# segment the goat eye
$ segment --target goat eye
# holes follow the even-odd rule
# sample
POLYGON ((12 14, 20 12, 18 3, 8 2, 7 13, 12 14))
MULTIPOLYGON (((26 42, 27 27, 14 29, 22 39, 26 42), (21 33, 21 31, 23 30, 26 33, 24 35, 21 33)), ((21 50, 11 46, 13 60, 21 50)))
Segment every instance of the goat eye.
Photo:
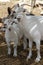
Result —
POLYGON ((16 13, 14 10, 13 13, 16 13))
POLYGON ((16 20, 16 17, 15 18, 16 20))

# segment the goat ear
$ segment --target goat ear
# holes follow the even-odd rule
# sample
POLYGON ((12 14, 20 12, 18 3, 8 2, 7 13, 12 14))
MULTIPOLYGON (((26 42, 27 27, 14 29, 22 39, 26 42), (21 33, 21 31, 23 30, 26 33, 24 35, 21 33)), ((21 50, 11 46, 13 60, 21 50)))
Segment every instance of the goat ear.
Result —
POLYGON ((26 12, 26 9, 24 9, 23 12, 26 12))
POLYGON ((19 4, 16 5, 19 7, 19 4))
POLYGON ((11 14, 11 8, 9 6, 7 10, 9 15, 11 14))
POLYGON ((2 23, 2 18, 0 18, 0 23, 2 23))

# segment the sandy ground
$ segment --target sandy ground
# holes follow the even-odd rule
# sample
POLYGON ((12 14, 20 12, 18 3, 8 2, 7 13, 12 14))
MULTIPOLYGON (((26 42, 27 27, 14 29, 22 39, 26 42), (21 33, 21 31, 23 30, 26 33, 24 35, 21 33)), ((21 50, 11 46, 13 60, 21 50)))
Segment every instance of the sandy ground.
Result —
MULTIPOLYGON (((19 1, 17 0, 11 0, 11 2, 3 3, 0 2, 0 17, 4 17, 7 16, 7 9, 8 7, 12 7, 14 5, 19 1)), ((36 15, 40 15, 40 12, 43 11, 39 8, 37 7, 33 9, 32 12, 33 13, 36 15)), ((27 7, 25 8, 29 10, 30 7, 27 7)))
MULTIPOLYGON (((37 54, 36 53, 36 49, 34 44, 33 43, 33 48, 32 49, 33 55, 31 59, 27 61, 26 60, 27 55, 28 55, 29 50, 28 46, 26 50, 23 50, 23 45, 22 44, 18 46, 18 50, 17 48, 18 52, 18 56, 17 57, 13 57, 13 45, 11 45, 12 51, 11 55, 9 57, 7 54, 7 46, 5 42, 3 41, 5 40, 1 41, 0 42, 1 42, 0 47, 0 65, 43 65, 43 45, 41 45, 41 54, 42 58, 40 62, 38 63, 35 62, 35 59, 37 54)), ((1 36, 0 35, 0 37, 1 37, 1 36)), ((2 40, 2 39, 1 38, 1 40, 2 40)), ((42 43, 43 43, 43 42, 42 41, 42 43)))

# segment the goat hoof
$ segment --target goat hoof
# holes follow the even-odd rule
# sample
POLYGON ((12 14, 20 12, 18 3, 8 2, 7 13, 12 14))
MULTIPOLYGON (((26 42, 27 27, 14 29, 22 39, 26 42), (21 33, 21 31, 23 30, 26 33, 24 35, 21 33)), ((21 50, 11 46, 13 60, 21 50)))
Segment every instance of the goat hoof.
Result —
POLYGON ((27 56, 26 62, 27 61, 32 58, 31 57, 31 56, 27 56))
POLYGON ((13 57, 17 57, 17 54, 13 54, 13 57))
POLYGON ((8 51, 8 55, 11 55, 10 51, 9 53, 8 51))
POLYGON ((36 62, 38 63, 39 62, 41 58, 36 58, 35 61, 36 62))
POLYGON ((6 56, 11 57, 11 55, 9 54, 6 56))

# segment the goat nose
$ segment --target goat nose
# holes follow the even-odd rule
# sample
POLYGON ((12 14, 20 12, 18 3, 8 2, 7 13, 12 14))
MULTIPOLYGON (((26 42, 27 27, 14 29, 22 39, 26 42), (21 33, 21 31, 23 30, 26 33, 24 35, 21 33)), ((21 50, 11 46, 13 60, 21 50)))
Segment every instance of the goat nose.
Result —
POLYGON ((9 31, 11 31, 11 28, 9 28, 9 31))
POLYGON ((18 18, 17 19, 20 23, 20 18, 18 18))

